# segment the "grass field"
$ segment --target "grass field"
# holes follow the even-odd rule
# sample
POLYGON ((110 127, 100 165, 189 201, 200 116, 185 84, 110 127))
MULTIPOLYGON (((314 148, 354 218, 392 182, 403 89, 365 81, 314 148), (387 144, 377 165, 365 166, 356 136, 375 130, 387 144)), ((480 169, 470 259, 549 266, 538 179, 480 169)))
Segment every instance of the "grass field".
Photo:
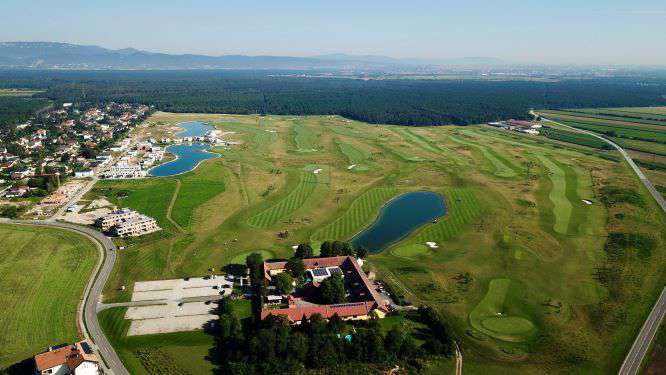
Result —
MULTIPOLYGON (((171 374, 212 374, 216 372, 215 357, 215 339, 212 333, 201 331, 135 336, 126 336, 131 321, 123 319, 127 309, 117 307, 101 311, 98 316, 102 329, 130 373, 139 375, 146 374, 152 375, 171 374)), ((242 320, 250 317, 250 302, 246 300, 235 300, 231 304, 235 315, 242 320)))
POLYGON ((0 89, 0 97, 30 97, 38 93, 41 93, 45 91, 41 90, 21 89, 0 89))
POLYGON ((535 332, 534 324, 529 320, 519 316, 510 315, 511 313, 507 308, 515 307, 519 304, 510 304, 507 300, 512 284, 510 279, 492 279, 489 284, 487 293, 478 305, 471 311, 469 316, 470 324, 477 330, 495 338, 506 341, 524 341, 528 339, 530 334, 535 332))
MULTIPOLYGON (((221 157, 203 162, 195 171, 175 178, 151 179, 134 185, 130 182, 104 182, 90 195, 102 195, 155 216, 166 229, 160 233, 125 242, 129 247, 121 253, 104 295, 107 301, 129 300, 133 281, 202 275, 211 267, 220 268, 229 262, 242 263, 250 252, 261 252, 264 258, 290 257, 295 244, 310 241, 316 246, 323 240, 347 239, 370 223, 383 204, 399 193, 421 189, 443 194, 449 213, 436 222, 426 224, 385 251, 368 257, 369 267, 413 302, 430 304, 446 316, 464 348, 467 373, 586 373, 597 374, 614 372, 663 281, 665 221, 632 174, 618 160, 617 153, 542 137, 530 137, 482 126, 401 128, 394 126, 371 126, 334 116, 254 116, 177 114, 159 113, 151 117, 151 133, 183 121, 206 120, 242 144, 219 150, 221 157), (655 240, 656 246, 640 259, 630 247, 623 257, 608 257, 606 242, 610 232, 639 233, 655 240), (607 187, 620 186, 647 203, 638 207, 629 201, 604 204, 607 187), (347 167, 355 163, 372 165, 361 173, 347 167), (431 249, 425 245, 432 240, 439 247, 431 249), (118 291, 120 285, 128 285, 127 291, 118 291), (296 152, 300 149, 318 152, 296 152)), ((152 348, 141 356, 168 363, 177 344, 172 348, 152 348)), ((452 368, 449 360, 427 365, 430 373, 452 368)), ((190 366, 187 358, 175 359, 174 366, 190 366)), ((126 360, 143 362, 134 354, 126 360)))
POLYGON ((549 198, 552 205, 552 210, 555 220, 553 227, 554 231, 561 234, 567 234, 573 209, 573 204, 571 199, 567 195, 567 181, 565 173, 563 169, 546 155, 539 155, 538 158, 547 171, 547 177, 550 181, 550 189, 549 198))
POLYGON ((294 142, 296 146, 296 150, 299 152, 314 152, 318 150, 317 138, 317 134, 310 127, 305 125, 302 121, 296 121, 293 126, 294 138, 294 142))
POLYGON ((312 172, 304 171, 301 174, 299 183, 286 197, 269 208, 250 218, 248 222, 249 224, 262 229, 270 228, 282 220, 287 218, 297 210, 301 208, 314 191, 317 183, 317 176, 312 172))
POLYGON ((97 251, 94 244, 81 236, 64 231, 42 228, 2 225, 0 229, 0 292, 0 324, 2 328, 0 336, 0 370, 33 356, 50 346, 62 343, 70 343, 80 338, 77 328, 76 313, 85 285, 91 274, 97 258, 97 251))
POLYGON ((349 239, 372 221, 381 207, 393 197, 397 194, 397 190, 393 188, 386 187, 382 188, 373 188, 364 193, 355 200, 344 214, 313 234, 312 240, 321 241, 339 239, 349 239))
POLYGON ((646 108, 617 108, 585 109, 550 111, 544 111, 538 112, 550 119, 571 126, 593 131, 602 134, 629 151, 630 155, 642 166, 644 171, 655 185, 666 186, 666 171, 651 169, 650 165, 666 164, 666 114, 663 107, 650 107, 646 108))
POLYGON ((518 168, 510 163, 510 162, 492 149, 492 148, 471 142, 460 137, 451 136, 450 139, 460 144, 479 150, 485 159, 490 163, 492 172, 495 175, 499 177, 510 178, 518 175, 518 168))

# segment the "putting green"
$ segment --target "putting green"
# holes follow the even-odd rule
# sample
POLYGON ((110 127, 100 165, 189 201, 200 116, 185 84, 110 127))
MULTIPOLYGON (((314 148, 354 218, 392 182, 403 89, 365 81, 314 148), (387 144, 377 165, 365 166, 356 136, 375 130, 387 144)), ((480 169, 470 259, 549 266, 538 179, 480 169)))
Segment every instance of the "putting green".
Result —
POLYGON ((473 328, 487 335, 503 341, 518 342, 525 341, 535 330, 534 324, 529 320, 520 316, 509 315, 505 312, 506 308, 506 301, 511 285, 511 279, 494 279, 490 281, 488 291, 482 300, 472 311, 469 316, 470 322, 473 328))
POLYGON ((402 246, 391 250, 391 253, 397 256, 402 257, 415 259, 421 256, 425 256, 431 254, 431 249, 424 245, 418 244, 412 244, 410 245, 402 246))
POLYGON ((260 250, 256 251, 252 251, 239 254, 233 257, 229 262, 229 263, 234 264, 245 264, 247 256, 248 256, 253 253, 257 253, 261 254, 264 260, 275 258, 276 254, 271 251, 265 250, 260 250))
POLYGON ((548 171, 548 177, 552 183, 552 187, 548 197, 553 204, 553 213, 555 218, 555 222, 553 226, 554 231, 561 234, 567 234, 573 209, 573 206, 571 202, 567 197, 566 192, 567 184, 565 171, 548 157, 541 155, 537 155, 538 158, 548 171))

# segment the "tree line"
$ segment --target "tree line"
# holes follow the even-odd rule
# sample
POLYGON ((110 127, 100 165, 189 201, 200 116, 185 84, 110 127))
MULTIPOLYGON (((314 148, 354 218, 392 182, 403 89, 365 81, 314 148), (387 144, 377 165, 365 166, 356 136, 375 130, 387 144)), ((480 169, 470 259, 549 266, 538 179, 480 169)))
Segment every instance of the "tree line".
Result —
POLYGON ((643 78, 612 78, 567 79, 551 82, 524 81, 456 80, 364 80, 333 78, 306 78, 283 75, 300 72, 244 71, 0 71, 0 87, 17 87, 45 89, 46 93, 38 94, 57 103, 65 101, 98 103, 113 100, 123 102, 155 105, 158 110, 176 112, 299 115, 339 115, 364 122, 409 125, 471 124, 510 118, 526 118, 529 108, 568 108, 666 105, 666 99, 663 95, 664 80, 657 77, 654 85, 639 85, 643 78))

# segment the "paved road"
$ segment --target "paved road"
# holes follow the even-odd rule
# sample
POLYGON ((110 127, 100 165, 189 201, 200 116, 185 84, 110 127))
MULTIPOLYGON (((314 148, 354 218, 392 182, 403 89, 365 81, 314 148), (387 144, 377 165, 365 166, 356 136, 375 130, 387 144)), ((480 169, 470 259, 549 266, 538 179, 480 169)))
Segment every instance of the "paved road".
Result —
MULTIPOLYGON (((638 374, 643 360, 647 353, 666 312, 666 287, 664 287, 658 299, 635 340, 618 373, 621 375, 634 375, 638 374)), ((545 121, 550 122, 577 132, 590 135, 594 137, 602 140, 616 149, 624 158, 661 208, 664 213, 666 213, 666 201, 640 169, 626 151, 618 145, 610 140, 593 132, 575 128, 558 122, 541 117, 545 121)), ((536 115, 532 111, 531 115, 536 115)))
POLYGON ((126 369, 101 329, 97 316, 98 307, 101 303, 101 297, 103 289, 113 268, 117 250, 110 238, 91 228, 74 224, 52 221, 22 220, 12 220, 0 219, 0 222, 22 225, 42 226, 58 228, 82 234, 91 240, 97 245, 101 256, 96 268, 89 281, 84 292, 84 303, 79 309, 77 319, 85 337, 94 343, 94 347, 104 360, 103 366, 105 373, 119 375, 130 375, 126 369))

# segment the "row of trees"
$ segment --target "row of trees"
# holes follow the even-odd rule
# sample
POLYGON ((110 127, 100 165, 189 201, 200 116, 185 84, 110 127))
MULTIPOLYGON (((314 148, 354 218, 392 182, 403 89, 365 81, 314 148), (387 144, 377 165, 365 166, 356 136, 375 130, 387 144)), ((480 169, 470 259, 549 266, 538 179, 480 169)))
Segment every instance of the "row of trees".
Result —
POLYGON ((304 369, 315 369, 352 368, 362 366, 374 366, 377 371, 391 367, 398 361, 402 367, 415 369, 422 365, 423 360, 431 356, 450 356, 454 352, 452 335, 443 319, 432 308, 424 307, 419 310, 417 319, 428 327, 428 332, 418 332, 425 341, 422 345, 415 340, 414 333, 407 326, 397 325, 387 331, 383 330, 376 319, 365 322, 346 323, 335 314, 328 322, 319 315, 315 314, 308 320, 304 318, 300 325, 291 326, 284 316, 269 316, 266 320, 253 324, 240 321, 229 306, 227 300, 222 300, 220 308, 219 333, 217 345, 223 374, 301 373, 304 369))
MULTIPOLYGON (((354 248, 351 243, 343 241, 325 241, 321 244, 319 257, 351 256, 355 256, 361 258, 365 258, 369 252, 363 247, 354 248)), ((315 258, 314 251, 310 243, 304 243, 298 245, 294 255, 295 258, 305 259, 310 258, 315 258)))

